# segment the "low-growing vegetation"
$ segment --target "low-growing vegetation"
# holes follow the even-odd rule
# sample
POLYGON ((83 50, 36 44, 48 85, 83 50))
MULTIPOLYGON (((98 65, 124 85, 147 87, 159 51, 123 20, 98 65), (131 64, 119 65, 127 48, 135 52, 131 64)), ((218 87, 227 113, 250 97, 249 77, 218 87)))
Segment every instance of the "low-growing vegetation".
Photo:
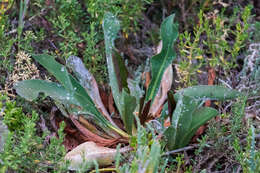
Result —
POLYGON ((55 1, 27 0, 15 1, 7 0, 0 3, 0 154, 0 172, 158 172, 260 172, 259 131, 260 109, 260 73, 259 12, 260 8, 257 1, 195 1, 185 0, 181 1, 157 0, 125 1, 119 0, 55 1))

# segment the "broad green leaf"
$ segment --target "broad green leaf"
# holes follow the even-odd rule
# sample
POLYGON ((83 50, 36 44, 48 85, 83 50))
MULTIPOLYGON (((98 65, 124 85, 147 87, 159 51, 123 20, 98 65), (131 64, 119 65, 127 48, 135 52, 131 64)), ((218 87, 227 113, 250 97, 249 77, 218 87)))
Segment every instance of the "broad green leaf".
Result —
POLYGON ((127 80, 128 76, 128 72, 123 60, 121 56, 118 52, 114 51, 113 52, 112 58, 113 60, 114 68, 116 73, 118 86, 121 93, 123 88, 127 90, 128 94, 130 92, 128 88, 128 84, 127 80))
POLYGON ((164 132, 165 141, 166 141, 167 148, 171 150, 171 149, 175 148, 176 144, 176 130, 173 126, 169 126, 164 132))
POLYGON ((118 109, 127 131, 127 132, 131 134, 133 125, 134 125, 134 117, 133 113, 136 107, 136 101, 135 97, 129 95, 130 90, 129 92, 127 81, 127 77, 128 73, 124 63, 120 55, 115 51, 114 50, 114 40, 116 39, 118 31, 119 31, 120 27, 119 21, 116 18, 112 13, 106 13, 104 16, 103 28, 105 40, 106 54, 107 63, 109 75, 109 79, 110 85, 115 103, 118 109))
POLYGON ((183 95, 178 101, 175 109, 172 116, 171 126, 172 126, 179 131, 177 132, 184 132, 188 130, 191 124, 192 118, 192 114, 194 110, 195 110, 198 105, 198 102, 194 100, 190 97, 186 96, 183 95))
POLYGON ((176 56, 176 54, 174 50, 173 49, 173 44, 175 40, 176 40, 178 35, 178 31, 177 24, 173 22, 174 18, 174 14, 165 19, 162 24, 161 27, 161 35, 163 44, 161 52, 151 58, 151 71, 152 79, 147 90, 146 101, 151 100, 152 100, 152 103, 159 89, 162 77, 166 69, 172 62, 176 56))
POLYGON ((83 112, 89 112, 90 114, 84 114, 87 120, 91 114, 96 123, 97 124, 109 135, 116 137, 112 131, 108 129, 107 128, 107 127, 111 129, 112 129, 118 133, 123 136, 128 136, 128 135, 118 128, 117 128, 110 123, 98 110, 95 106, 95 105, 89 96, 86 91, 77 81, 77 80, 70 75, 70 79, 74 89, 73 93, 73 97, 78 101, 81 107, 83 112))
POLYGON ((174 132, 171 134, 167 134, 167 136, 171 136, 170 140, 167 141, 169 149, 177 149, 175 148, 179 145, 180 139, 185 134, 188 132, 190 127, 192 123, 192 115, 198 105, 198 101, 195 100, 190 97, 182 95, 181 94, 180 98, 177 103, 176 108, 173 113, 172 118, 170 129, 171 130, 166 130, 166 133, 174 132))
POLYGON ((70 56, 66 61, 66 65, 70 68, 71 68, 74 73, 81 84, 87 92, 96 106, 111 123, 115 126, 116 126, 106 109, 101 99, 99 91, 98 86, 95 79, 91 73, 86 69, 84 64, 80 58, 76 56, 70 56))
POLYGON ((60 102, 67 103, 71 104, 78 105, 78 102, 72 97, 70 97, 70 93, 66 91, 64 87, 59 84, 52 82, 45 81, 41 80, 26 80, 18 82, 14 85, 14 88, 19 95, 30 101, 34 100, 35 99, 39 96, 39 93, 43 93, 46 95, 44 96, 49 96, 55 100, 59 100, 60 102))
POLYGON ((56 78, 63 86, 69 94, 68 97, 73 97, 77 102, 81 108, 81 112, 80 110, 79 113, 85 112, 88 113, 83 115, 88 119, 90 118, 95 120, 95 123, 99 125, 104 131, 108 132, 108 134, 113 134, 108 128, 112 129, 124 136, 128 136, 124 132, 119 129, 115 127, 99 112, 94 103, 90 97, 87 92, 73 76, 69 74, 65 66, 62 65, 55 61, 55 60, 52 56, 46 55, 33 55, 33 58, 39 62, 42 65, 52 74, 56 77, 56 78))
MULTIPOLYGON (((99 113, 96 109, 92 109, 96 107, 88 105, 84 95, 80 95, 81 92, 75 92, 75 94, 72 94, 65 89, 64 87, 57 83, 40 80, 27 80, 16 83, 14 87, 19 95, 30 101, 34 100, 38 97, 39 93, 43 93, 46 95, 44 96, 49 96, 58 102, 61 103, 67 107, 67 109, 70 109, 70 106, 73 105, 80 106, 80 108, 75 110, 67 110, 76 114, 82 114, 85 116, 90 116, 95 119, 98 125, 102 127, 107 127, 110 125, 107 125, 107 121, 102 115, 100 116, 94 116, 99 114, 99 113)), ((107 128, 106 131, 108 131, 107 128)))
MULTIPOLYGON (((181 140, 185 134, 189 133, 189 129, 191 128, 193 117, 194 119, 193 114, 197 107, 198 107, 199 103, 197 100, 193 99, 190 97, 184 96, 183 99, 183 103, 181 115, 179 121, 177 129, 176 141, 176 145, 177 147, 181 145, 182 145, 182 140, 181 140)), ((174 115, 173 113, 173 121, 174 119, 175 113, 174 115)))
POLYGON ((84 99, 85 102, 81 103, 79 103, 81 107, 82 106, 86 106, 89 113, 96 116, 97 119, 105 119, 99 112, 96 108, 94 103, 90 97, 85 90, 73 76, 69 74, 65 66, 62 65, 55 60, 52 56, 43 54, 39 54, 41 55, 33 55, 32 57, 48 70, 51 74, 55 76, 55 77, 63 86, 69 93, 69 96, 72 97, 76 94, 76 95, 80 95, 85 98, 84 99))
POLYGON ((157 173, 158 171, 159 166, 160 162, 161 155, 160 151, 161 153, 161 148, 160 144, 156 139, 152 144, 150 153, 148 158, 149 158, 150 161, 147 167, 147 170, 144 172, 151 173, 157 173))
POLYGON ((73 91, 72 95, 79 103, 82 108, 82 111, 87 112, 88 112, 93 115, 93 118, 96 119, 99 124, 99 125, 108 126, 109 123, 108 122, 100 112, 96 109, 95 104, 94 104, 89 96, 85 90, 76 80, 76 79, 71 76, 70 75, 71 82, 74 88, 74 93, 73 91))
POLYGON ((177 92, 174 96, 176 101, 180 98, 180 94, 182 93, 187 96, 193 97, 197 99, 214 100, 218 100, 225 101, 223 100, 233 99, 243 95, 243 94, 235 90, 230 89, 222 86, 217 86, 201 85, 197 85, 199 86, 194 86, 187 88, 181 90, 177 92))
POLYGON ((113 57, 114 41, 116 39, 118 31, 119 31, 120 27, 119 21, 116 18, 112 13, 105 13, 104 17, 103 26, 103 27, 105 42, 106 58, 107 62, 109 77, 110 86, 112 90, 113 97, 116 105, 120 113, 122 112, 122 110, 120 104, 120 88, 119 86, 115 68, 114 67, 113 57))
POLYGON ((46 54, 35 54, 31 56, 44 67, 48 70, 48 72, 52 74, 62 85, 68 91, 73 91, 73 87, 70 81, 69 74, 66 68, 55 60, 54 57, 51 56, 46 54))
POLYGON ((121 116, 126 130, 128 133, 128 134, 132 134, 132 130, 134 123, 134 115, 133 113, 136 107, 136 100, 134 96, 132 96, 129 94, 123 89, 122 94, 122 98, 121 96, 122 102, 121 100, 122 108, 122 112, 121 116))
POLYGON ((199 127, 201 126, 214 117, 218 115, 218 111, 216 109, 208 107, 200 107, 202 108, 198 108, 193 114, 192 117, 192 122, 188 132, 182 135, 184 136, 180 139, 180 142, 178 148, 184 147, 185 146, 189 143, 191 139, 195 134, 199 127))

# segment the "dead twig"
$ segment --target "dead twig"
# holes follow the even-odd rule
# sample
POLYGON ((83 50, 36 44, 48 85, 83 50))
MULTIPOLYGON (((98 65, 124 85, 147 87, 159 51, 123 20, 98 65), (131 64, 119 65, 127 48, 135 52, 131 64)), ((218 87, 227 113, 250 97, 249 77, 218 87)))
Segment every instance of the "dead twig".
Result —
POLYGON ((184 151, 186 151, 194 149, 199 147, 201 145, 197 144, 195 144, 193 145, 181 148, 175 150, 169 151, 163 154, 162 156, 165 156, 177 153, 184 151))
POLYGON ((240 164, 236 172, 236 173, 240 173, 241 169, 241 167, 240 164))
POLYGON ((212 162, 210 163, 208 167, 208 168, 209 173, 212 168, 218 161, 220 159, 226 154, 224 153, 222 153, 222 154, 214 158, 212 162))

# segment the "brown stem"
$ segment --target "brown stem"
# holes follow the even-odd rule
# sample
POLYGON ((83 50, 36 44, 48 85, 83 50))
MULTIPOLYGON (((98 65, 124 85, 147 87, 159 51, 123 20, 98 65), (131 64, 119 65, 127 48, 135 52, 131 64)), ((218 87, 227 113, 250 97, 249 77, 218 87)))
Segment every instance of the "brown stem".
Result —
MULTIPOLYGON (((208 85, 214 85, 214 83, 216 76, 215 69, 212 67, 210 67, 208 71, 208 85)), ((210 99, 209 101, 208 99, 205 103, 206 108, 207 107, 210 107, 211 103, 210 99)))

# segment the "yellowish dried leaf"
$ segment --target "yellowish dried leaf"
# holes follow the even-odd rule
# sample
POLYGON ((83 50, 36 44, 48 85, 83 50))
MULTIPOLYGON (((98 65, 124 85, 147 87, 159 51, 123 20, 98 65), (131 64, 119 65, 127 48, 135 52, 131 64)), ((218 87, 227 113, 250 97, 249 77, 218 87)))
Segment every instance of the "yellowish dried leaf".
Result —
MULTIPOLYGON (((99 165, 100 166, 106 166, 111 165, 115 158, 117 151, 116 149, 106 148, 108 147, 102 147, 95 144, 97 143, 91 142, 86 142, 78 146, 71 151, 66 154, 65 159, 66 160, 70 160, 70 164, 69 169, 72 170, 77 170, 83 165, 88 164, 92 165, 95 160, 99 165)), ((120 149, 120 152, 124 152, 129 150, 128 146, 127 148, 124 148, 120 149)))
MULTIPOLYGON (((170 64, 165 71, 162 78, 159 90, 157 94, 151 107, 150 106, 149 114, 155 116, 161 108, 167 98, 167 93, 171 88, 171 87, 173 80, 173 74, 172 65, 170 64)), ((158 46, 156 51, 158 55, 160 52, 162 48, 162 41, 161 41, 158 46)))

